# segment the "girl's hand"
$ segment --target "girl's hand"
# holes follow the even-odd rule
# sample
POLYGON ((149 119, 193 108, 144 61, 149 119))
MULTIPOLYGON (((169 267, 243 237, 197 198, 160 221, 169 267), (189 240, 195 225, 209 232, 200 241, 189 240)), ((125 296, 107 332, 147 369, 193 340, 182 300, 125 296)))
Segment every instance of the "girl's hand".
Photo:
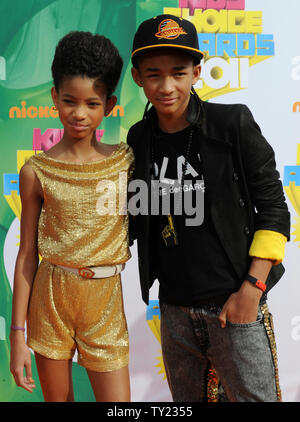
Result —
POLYGON ((17 331, 12 331, 10 336, 11 346, 11 357, 10 370, 15 379, 16 385, 23 388, 28 391, 32 393, 35 386, 34 380, 32 379, 31 358, 31 353, 27 345, 26 345, 23 332, 17 331), (24 367, 25 369, 26 376, 24 376, 24 367))

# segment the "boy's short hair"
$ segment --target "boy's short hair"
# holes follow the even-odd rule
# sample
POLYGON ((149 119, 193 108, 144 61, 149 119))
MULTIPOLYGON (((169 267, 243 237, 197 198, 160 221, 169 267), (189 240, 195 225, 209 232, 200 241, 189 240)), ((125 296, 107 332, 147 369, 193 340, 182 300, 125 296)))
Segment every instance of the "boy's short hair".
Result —
POLYGON ((111 41, 102 35, 94 35, 89 32, 77 31, 72 31, 63 37, 57 45, 52 65, 52 74, 55 88, 58 92, 61 83, 65 77, 84 76, 97 79, 104 84, 108 97, 110 97, 114 91, 119 80, 123 64, 123 60, 119 54, 118 50, 111 41))
POLYGON ((187 20, 170 14, 166 14, 157 16, 156 16, 141 23, 137 30, 133 41, 133 45, 131 57, 133 66, 137 68, 138 66, 138 60, 144 53, 155 51, 161 52, 166 48, 170 50, 180 51, 189 54, 193 59, 195 65, 199 64, 204 55, 199 49, 198 36, 195 26, 187 20))

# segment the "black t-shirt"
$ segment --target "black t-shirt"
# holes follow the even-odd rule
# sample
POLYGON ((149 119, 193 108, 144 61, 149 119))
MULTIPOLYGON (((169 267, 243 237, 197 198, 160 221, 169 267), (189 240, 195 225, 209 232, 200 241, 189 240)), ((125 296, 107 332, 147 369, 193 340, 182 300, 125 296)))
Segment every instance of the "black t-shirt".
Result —
POLYGON ((154 137, 152 158, 154 162, 155 173, 154 180, 159 181, 160 194, 155 196, 160 198, 159 215, 151 217, 151 224, 154 229, 155 246, 159 284, 160 282, 159 297, 162 302, 180 305, 192 305, 200 302, 218 297, 226 297, 239 288, 240 284, 219 240, 210 217, 210 195, 209 188, 205 184, 199 147, 200 140, 194 128, 184 179, 182 181, 182 174, 185 162, 190 134, 190 126, 182 131, 170 134, 161 132, 158 128, 154 137), (174 244, 173 240, 172 224, 175 228, 175 237, 179 244, 168 247, 169 242, 174 244), (169 212, 172 217, 172 222, 168 218, 169 212), (180 201, 180 192, 183 193, 180 201), (168 203, 170 203, 170 211, 168 207, 168 203))

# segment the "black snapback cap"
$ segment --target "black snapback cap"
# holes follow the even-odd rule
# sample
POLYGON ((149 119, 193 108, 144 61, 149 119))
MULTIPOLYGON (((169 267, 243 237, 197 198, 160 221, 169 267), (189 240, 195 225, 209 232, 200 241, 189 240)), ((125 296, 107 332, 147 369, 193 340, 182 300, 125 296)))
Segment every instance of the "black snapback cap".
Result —
POLYGON ((204 53, 199 50, 198 37, 195 26, 189 21, 179 17, 167 14, 156 16, 141 23, 134 37, 131 57, 132 61, 141 54, 159 48, 169 47, 178 49, 186 52, 190 54, 200 62, 204 55, 204 53))

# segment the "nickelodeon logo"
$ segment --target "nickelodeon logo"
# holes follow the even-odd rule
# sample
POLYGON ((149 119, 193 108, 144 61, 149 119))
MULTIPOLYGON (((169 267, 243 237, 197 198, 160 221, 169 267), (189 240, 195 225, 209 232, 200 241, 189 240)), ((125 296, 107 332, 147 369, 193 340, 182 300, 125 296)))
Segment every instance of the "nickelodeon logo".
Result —
MULTIPOLYGON (((17 106, 14 106, 9 109, 9 118, 14 119, 14 118, 21 119, 28 118, 32 119, 39 118, 59 118, 58 112, 54 106, 27 106, 27 102, 23 100, 21 103, 21 107, 17 106)), ((124 110, 122 106, 118 105, 113 108, 113 109, 107 117, 113 117, 124 116, 124 110)))
POLYGON ((296 112, 300 112, 300 103, 299 101, 294 103, 293 104, 293 110, 294 114, 296 112))

